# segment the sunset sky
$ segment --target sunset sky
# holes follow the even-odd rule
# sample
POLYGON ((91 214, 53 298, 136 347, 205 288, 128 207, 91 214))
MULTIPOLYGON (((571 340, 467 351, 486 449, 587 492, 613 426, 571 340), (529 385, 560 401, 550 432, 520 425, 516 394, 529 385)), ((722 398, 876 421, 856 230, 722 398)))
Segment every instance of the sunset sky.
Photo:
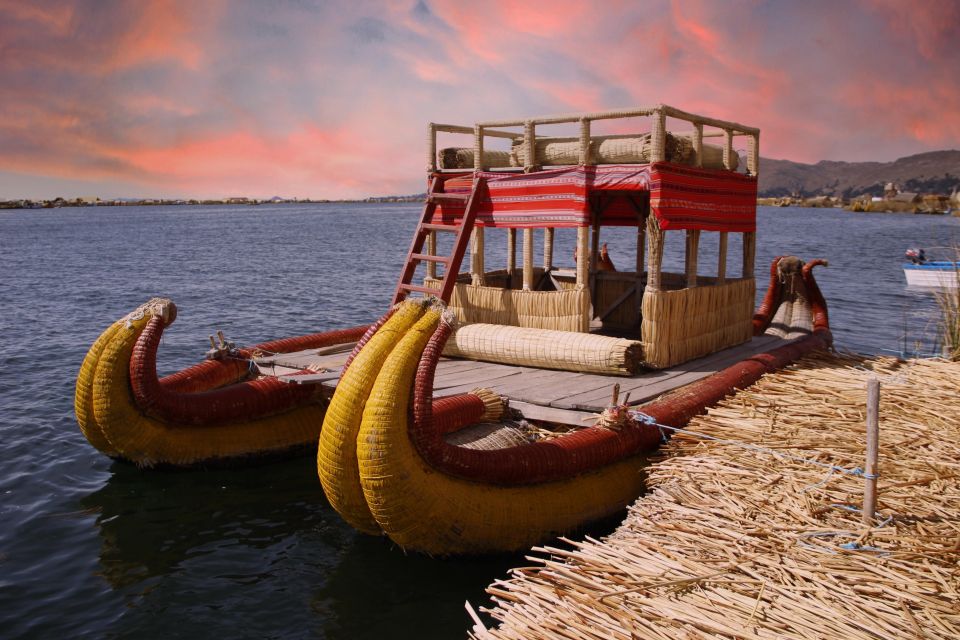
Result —
POLYGON ((960 147, 960 2, 950 0, 698 1, 565 1, 534 2, 437 0, 349 1, 188 0, 43 2, 0 0, 0 198, 233 196, 342 198, 414 193, 423 190, 427 122, 457 123, 662 103, 762 128, 761 155, 812 163, 822 159, 887 161, 922 151, 960 147))

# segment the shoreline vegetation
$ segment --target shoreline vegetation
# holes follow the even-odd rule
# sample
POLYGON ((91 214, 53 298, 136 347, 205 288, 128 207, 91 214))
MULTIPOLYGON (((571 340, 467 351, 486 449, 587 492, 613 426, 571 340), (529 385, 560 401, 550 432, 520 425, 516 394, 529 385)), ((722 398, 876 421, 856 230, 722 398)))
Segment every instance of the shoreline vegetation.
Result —
POLYGON ((761 206, 814 208, 841 208, 850 212, 873 213, 900 213, 960 216, 960 198, 956 195, 934 195, 898 194, 896 196, 879 198, 861 197, 847 200, 838 197, 823 195, 811 197, 790 196, 786 197, 759 197, 756 203, 761 206))
MULTIPOLYGON (((425 198, 425 193, 401 196, 380 196, 355 199, 274 198, 266 199, 239 197, 216 199, 141 199, 131 198, 104 200, 97 198, 87 198, 37 200, 23 199, 0 201, 0 209, 47 209, 68 207, 117 206, 186 206, 245 205, 250 206, 286 204, 372 203, 421 203, 425 198)), ((869 198, 863 197, 847 200, 837 197, 824 195, 811 197, 790 196, 782 197, 759 197, 756 202, 760 206, 816 208, 841 208, 853 212, 878 213, 903 213, 960 216, 960 195, 956 194, 950 196, 902 194, 888 198, 869 198)))
POLYGON ((345 203, 395 203, 422 202, 427 194, 423 193, 414 195, 369 197, 361 199, 325 199, 303 198, 284 198, 276 197, 265 199, 238 197, 215 199, 175 199, 129 198, 101 200, 97 197, 81 197, 66 199, 61 197, 44 200, 20 199, 0 201, 0 209, 45 209, 69 207, 114 206, 165 206, 236 205, 307 204, 345 203))

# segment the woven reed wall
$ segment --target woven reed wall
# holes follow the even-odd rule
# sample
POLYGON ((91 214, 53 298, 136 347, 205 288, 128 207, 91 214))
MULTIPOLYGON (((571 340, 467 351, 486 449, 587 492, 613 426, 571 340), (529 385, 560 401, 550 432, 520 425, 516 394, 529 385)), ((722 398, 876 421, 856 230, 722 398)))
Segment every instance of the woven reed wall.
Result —
POLYGON ((642 336, 646 365, 655 368, 666 368, 750 340, 752 335, 752 319, 755 291, 754 279, 738 279, 719 285, 673 290, 645 291, 642 304, 642 336))
POLYGON ((446 344, 443 355, 507 364, 582 372, 621 375, 630 375, 638 370, 643 359, 641 342, 591 334, 483 324, 471 324, 458 327, 446 344))
POLYGON ((589 294, 587 289, 558 291, 533 291, 511 290, 496 287, 472 285, 457 283, 449 305, 460 324, 483 323, 576 332, 585 332, 589 330, 589 294))

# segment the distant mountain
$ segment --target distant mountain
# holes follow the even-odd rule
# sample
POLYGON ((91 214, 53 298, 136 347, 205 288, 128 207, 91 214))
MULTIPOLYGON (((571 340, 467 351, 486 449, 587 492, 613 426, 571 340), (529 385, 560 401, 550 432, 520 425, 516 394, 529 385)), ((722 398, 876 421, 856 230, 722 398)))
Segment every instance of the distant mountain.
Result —
POLYGON ((786 160, 762 159, 758 189, 760 197, 780 197, 796 194, 802 197, 821 195, 832 195, 850 198, 865 194, 881 196, 886 182, 894 182, 903 191, 923 193, 950 194, 954 188, 960 186, 960 150, 944 150, 908 156, 891 162, 857 162, 821 161, 815 164, 804 164, 786 160))

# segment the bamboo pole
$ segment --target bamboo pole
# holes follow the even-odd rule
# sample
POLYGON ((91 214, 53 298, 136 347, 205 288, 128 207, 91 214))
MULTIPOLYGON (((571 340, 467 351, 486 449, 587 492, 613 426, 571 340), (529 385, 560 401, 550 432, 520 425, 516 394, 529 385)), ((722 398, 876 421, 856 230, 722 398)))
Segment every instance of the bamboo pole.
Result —
POLYGON ((529 291, 533 289, 534 267, 533 262, 534 258, 533 253, 534 249, 533 228, 523 228, 523 291, 529 291))
POLYGON ((866 434, 866 455, 864 497, 862 515, 864 524, 872 526, 875 521, 877 498, 878 456, 879 446, 879 400, 880 384, 878 379, 874 377, 867 381, 866 434))

